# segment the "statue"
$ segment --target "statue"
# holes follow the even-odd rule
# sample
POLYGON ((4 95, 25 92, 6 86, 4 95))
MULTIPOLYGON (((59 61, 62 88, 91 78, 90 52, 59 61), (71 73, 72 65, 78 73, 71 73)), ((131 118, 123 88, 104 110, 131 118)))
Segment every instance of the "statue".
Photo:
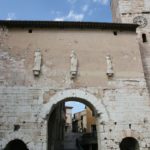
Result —
POLYGON ((71 60, 70 73, 70 77, 71 79, 75 79, 77 75, 78 63, 77 57, 75 53, 75 51, 72 51, 70 56, 71 60))
POLYGON ((41 69, 41 59, 42 59, 40 50, 38 48, 35 52, 34 64, 33 71, 34 76, 39 76, 41 69))
POLYGON ((107 73, 106 73, 108 77, 112 77, 114 74, 113 70, 112 61, 110 55, 108 55, 106 56, 107 68, 107 73))

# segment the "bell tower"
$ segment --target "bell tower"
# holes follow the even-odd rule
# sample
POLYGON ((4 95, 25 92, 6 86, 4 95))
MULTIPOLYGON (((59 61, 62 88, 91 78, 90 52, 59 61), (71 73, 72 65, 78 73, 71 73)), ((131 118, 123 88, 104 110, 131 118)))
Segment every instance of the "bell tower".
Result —
POLYGON ((141 28, 148 28, 148 25, 150 29, 150 0, 111 0, 111 5, 113 20, 113 22, 122 23, 134 23, 139 24, 141 28))
POLYGON ((150 94, 150 0, 111 0, 112 18, 113 22, 118 23, 131 23, 138 24, 139 26, 137 29, 137 37, 139 44, 141 54, 143 65, 143 67, 147 84, 149 91, 150 94))

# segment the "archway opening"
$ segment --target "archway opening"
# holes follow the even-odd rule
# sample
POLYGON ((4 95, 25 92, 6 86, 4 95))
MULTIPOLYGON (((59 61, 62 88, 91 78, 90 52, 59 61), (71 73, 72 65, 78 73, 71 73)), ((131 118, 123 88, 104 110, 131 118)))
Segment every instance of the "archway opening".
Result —
MULTIPOLYGON (((98 148, 97 138, 96 121, 96 110, 94 106, 89 102, 83 99, 77 98, 67 98, 63 100, 52 106, 52 107, 49 114, 48 121, 48 150, 59 150, 74 149, 78 147, 82 147, 83 150, 97 150, 98 148), (85 105, 83 110, 79 110, 75 112, 72 112, 73 107, 75 107, 75 102, 79 102, 81 105, 85 105), (72 102, 73 105, 68 105, 68 102, 72 102)), ((77 107, 76 110, 78 109, 77 107)))
POLYGON ((139 149, 139 144, 137 140, 135 138, 131 137, 127 137, 125 138, 124 138, 120 144, 120 150, 139 150, 140 148, 139 149))
POLYGON ((22 140, 16 139, 11 141, 6 145, 6 146, 4 150, 29 150, 26 145, 22 140))

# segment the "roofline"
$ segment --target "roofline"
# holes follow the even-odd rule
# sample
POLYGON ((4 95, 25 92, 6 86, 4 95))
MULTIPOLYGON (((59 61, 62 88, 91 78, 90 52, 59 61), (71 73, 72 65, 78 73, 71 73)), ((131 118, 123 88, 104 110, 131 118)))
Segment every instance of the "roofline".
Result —
POLYGON ((70 106, 65 106, 65 108, 73 109, 72 108, 74 107, 70 106))
POLYGON ((5 26, 11 28, 21 28, 19 27, 28 28, 56 28, 67 29, 65 28, 74 29, 98 29, 115 30, 120 30, 131 31, 135 31, 138 26, 137 24, 133 24, 115 23, 97 22, 82 22, 64 21, 44 21, 26 20, 0 20, 0 26, 5 26))

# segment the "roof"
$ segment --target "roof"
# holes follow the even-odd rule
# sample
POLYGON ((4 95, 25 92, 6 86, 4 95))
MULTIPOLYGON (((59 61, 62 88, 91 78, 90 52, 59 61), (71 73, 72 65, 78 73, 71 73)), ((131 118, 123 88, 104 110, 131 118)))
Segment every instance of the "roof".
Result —
POLYGON ((68 107, 68 109, 72 109, 74 107, 69 106, 65 106, 66 110, 68 107))
POLYGON ((76 29, 99 29, 116 30, 134 31, 135 31, 138 26, 137 24, 131 24, 113 23, 95 22, 81 22, 57 21, 40 21, 22 20, 0 20, 0 26, 4 26, 13 28, 17 28, 21 27, 26 28, 60 28, 65 29, 63 28, 76 29))

